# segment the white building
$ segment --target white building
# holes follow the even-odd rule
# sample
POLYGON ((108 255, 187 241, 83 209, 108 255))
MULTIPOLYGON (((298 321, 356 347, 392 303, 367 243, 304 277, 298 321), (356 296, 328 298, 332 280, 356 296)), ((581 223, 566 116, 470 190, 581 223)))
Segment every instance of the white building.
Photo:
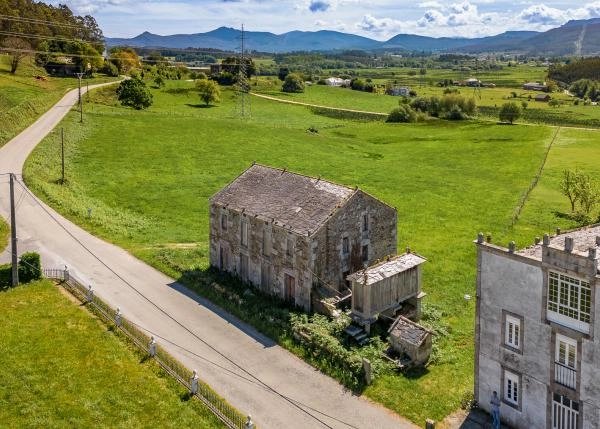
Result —
POLYGON ((518 251, 512 242, 508 249, 485 242, 481 233, 477 241, 477 291, 475 373, 475 397, 481 406, 489 412, 491 394, 496 389, 502 401, 501 412, 502 420, 515 428, 600 429, 600 299, 596 300, 596 289, 600 284, 599 265, 600 225, 549 237, 545 235, 542 243, 537 240, 534 246, 518 251))

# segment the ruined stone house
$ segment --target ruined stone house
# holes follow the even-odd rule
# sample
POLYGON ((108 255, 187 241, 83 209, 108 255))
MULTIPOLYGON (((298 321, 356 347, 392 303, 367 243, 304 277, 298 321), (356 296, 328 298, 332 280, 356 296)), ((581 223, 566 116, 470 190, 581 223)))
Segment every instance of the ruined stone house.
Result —
POLYGON ((254 164, 210 199, 210 264, 237 276, 266 292, 280 297, 308 310, 312 308, 316 286, 336 292, 345 290, 348 286, 346 276, 388 255, 396 253, 397 214, 395 209, 357 188, 350 188, 324 180, 258 164, 254 164))
POLYGON ((483 234, 478 236, 475 377, 475 398, 483 408, 489 411, 492 391, 496 390, 502 400, 501 415, 503 420, 514 428, 591 429, 600 428, 600 301, 597 291, 600 284, 599 257, 600 225, 551 236, 547 235, 531 247, 518 250, 512 242, 507 249, 484 241, 483 234))

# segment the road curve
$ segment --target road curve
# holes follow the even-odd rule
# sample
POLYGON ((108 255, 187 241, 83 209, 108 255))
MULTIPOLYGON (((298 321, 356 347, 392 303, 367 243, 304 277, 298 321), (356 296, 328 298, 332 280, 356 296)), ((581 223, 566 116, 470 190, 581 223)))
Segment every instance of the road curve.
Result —
MULTIPOLYGON (((68 266, 71 274, 82 282, 93 286, 95 293, 114 307, 120 307, 124 316, 156 336, 160 344, 190 369, 197 369, 200 377, 242 412, 251 414, 261 429, 353 428, 412 429, 416 426, 386 409, 346 390, 341 385, 283 349, 261 334, 185 288, 167 276, 138 260, 122 249, 97 238, 73 224, 27 193, 23 185, 18 185, 15 197, 20 202, 17 211, 17 231, 19 242, 19 253, 33 249, 41 254, 44 266, 50 268, 68 266)), ((0 174, 10 172, 20 175, 26 158, 35 147, 65 116, 77 99, 77 90, 68 93, 36 122, 0 149, 0 174)), ((0 176, 0 215, 8 219, 8 185, 6 176, 0 176)), ((6 252, 0 256, 0 262, 10 260, 6 252)))

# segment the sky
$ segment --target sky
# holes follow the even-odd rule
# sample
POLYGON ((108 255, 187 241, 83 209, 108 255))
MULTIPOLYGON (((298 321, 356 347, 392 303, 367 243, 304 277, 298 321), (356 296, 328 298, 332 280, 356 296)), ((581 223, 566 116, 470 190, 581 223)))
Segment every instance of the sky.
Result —
POLYGON ((378 40, 387 40, 397 34, 405 33, 436 37, 479 37, 498 34, 511 30, 528 30, 543 31, 559 26, 572 19, 586 19, 600 17, 600 0, 543 1, 517 0, 466 0, 460 1, 418 0, 168 0, 49 0, 50 4, 66 3, 77 15, 91 14, 96 19, 106 37, 132 37, 146 31, 162 35, 200 33, 210 31, 222 26, 239 28, 243 25, 247 31, 264 31, 279 34, 295 30, 311 31, 332 30, 355 34, 378 40))

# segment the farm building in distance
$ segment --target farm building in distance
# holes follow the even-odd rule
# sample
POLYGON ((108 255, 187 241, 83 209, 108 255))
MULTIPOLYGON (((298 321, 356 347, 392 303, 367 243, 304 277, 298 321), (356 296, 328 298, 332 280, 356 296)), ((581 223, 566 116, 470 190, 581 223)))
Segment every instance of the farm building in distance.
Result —
POLYGON ((348 291, 347 276, 370 265, 377 260, 396 253, 397 214, 395 209, 357 188, 350 188, 324 180, 262 165, 254 164, 210 199, 210 265, 238 276, 243 280, 253 284, 266 293, 276 295, 309 311, 321 295, 312 292, 316 290, 336 296, 348 291))
POLYGON ((545 83, 532 82, 528 82, 528 83, 523 84, 522 88, 525 90, 529 90, 540 91, 548 92, 549 88, 545 83))

